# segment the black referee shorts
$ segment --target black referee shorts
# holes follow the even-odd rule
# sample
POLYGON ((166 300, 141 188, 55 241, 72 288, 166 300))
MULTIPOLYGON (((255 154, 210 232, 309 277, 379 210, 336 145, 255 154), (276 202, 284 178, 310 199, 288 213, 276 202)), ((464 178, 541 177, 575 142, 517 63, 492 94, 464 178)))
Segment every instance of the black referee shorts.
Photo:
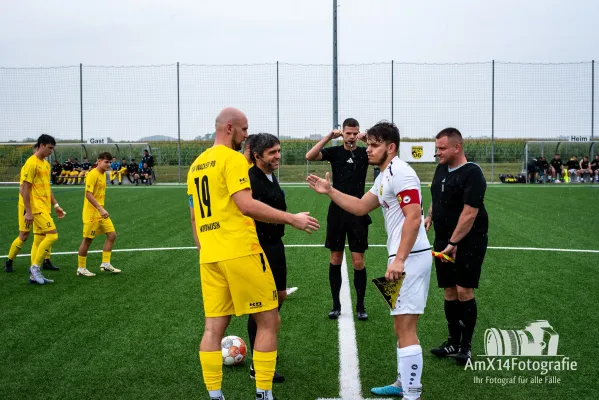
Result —
POLYGON ((361 217, 355 216, 345 211, 333 204, 330 204, 327 219, 327 227, 325 247, 332 251, 343 251, 345 246, 345 240, 347 235, 350 252, 363 253, 368 249, 368 226, 372 222, 369 216, 367 215, 361 217))
POLYGON ((287 284, 287 270, 285 250, 282 240, 280 240, 273 244, 267 244, 261 245, 272 271, 276 286, 277 291, 282 291, 286 290, 287 284))
MULTIPOLYGON (((460 286, 466 288, 478 288, 483 262, 486 253, 488 242, 488 236, 485 234, 471 234, 458 243, 455 263, 445 263, 435 257, 435 266, 438 284, 438 287, 445 288, 460 286)), ((440 239, 436 238, 434 244, 434 250, 439 252, 444 250, 448 244, 448 239, 440 239)))

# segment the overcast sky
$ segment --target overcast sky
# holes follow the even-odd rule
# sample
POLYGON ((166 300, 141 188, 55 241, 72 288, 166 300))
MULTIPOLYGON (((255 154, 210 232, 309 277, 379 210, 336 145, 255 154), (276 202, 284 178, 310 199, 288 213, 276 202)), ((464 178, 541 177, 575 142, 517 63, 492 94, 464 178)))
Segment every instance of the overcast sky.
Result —
MULTIPOLYGON (((251 132, 277 132, 276 61, 280 61, 280 134, 301 137, 328 132, 332 124, 332 37, 332 0, 172 0, 112 0, 98 1, 50 0, 3 1, 0 5, 0 115, 0 141, 17 140, 47 132, 63 139, 78 139, 81 133, 79 63, 83 63, 83 115, 84 137, 111 137, 117 140, 133 140, 152 135, 178 136, 176 62, 180 62, 181 138, 190 139, 213 131, 214 117, 225 106, 237 106, 248 114, 251 132), (157 68, 98 68, 93 66, 125 66, 165 65, 157 68), (54 69, 13 69, 9 67, 70 66, 77 67, 54 69), (223 64, 266 64, 240 67, 222 67, 223 64), (221 65, 217 67, 195 67, 188 64, 221 65)), ((351 115, 365 128, 382 119, 395 120, 404 137, 430 138, 443 127, 456 126, 468 137, 491 136, 492 68, 490 61, 495 59, 495 133, 496 137, 555 138, 561 135, 591 135, 591 59, 599 60, 599 0, 338 0, 339 64, 375 64, 339 68, 339 122, 351 115), (463 65, 414 65, 405 63, 476 63, 463 65), (395 61, 392 105, 391 100, 391 60, 395 61), (565 65, 529 65, 525 63, 572 63, 565 65)), ((595 106, 595 132, 599 132, 599 107, 595 106)), ((596 98, 599 91, 599 70, 595 79, 596 98)))
MULTIPOLYGON (((0 50, 2 66, 49 66, 82 64, 109 65, 169 64, 175 62, 205 64, 242 64, 280 61, 294 63, 332 63, 332 0, 170 0, 115 0, 93 1, 58 0, 6 0, 0 7, 0 50)), ((578 62, 599 58, 599 0, 338 0, 339 59, 340 63, 364 63, 394 60, 409 62, 478 62, 491 60, 529 62, 578 62)))

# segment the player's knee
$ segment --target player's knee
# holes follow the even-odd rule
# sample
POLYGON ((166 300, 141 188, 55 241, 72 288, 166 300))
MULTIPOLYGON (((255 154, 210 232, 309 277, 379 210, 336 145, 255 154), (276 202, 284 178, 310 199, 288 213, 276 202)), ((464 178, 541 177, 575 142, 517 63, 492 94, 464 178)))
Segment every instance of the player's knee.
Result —
POLYGON ((364 268, 364 254, 362 253, 357 253, 353 252, 351 253, 352 259, 352 264, 355 270, 360 270, 364 268))
POLYGON ((462 302, 471 300, 474 296, 474 289, 470 288, 466 288, 458 286, 457 289, 457 293, 459 301, 463 301, 462 302))
POLYGON ((458 300, 458 292, 456 287, 447 287, 449 288, 444 288, 444 298, 449 301, 458 300))
POLYGON ((115 241, 117 236, 116 232, 108 232, 106 235, 108 240, 111 241, 115 241))
POLYGON ((44 240, 48 241, 52 244, 56 242, 58 239, 58 234, 55 230, 54 233, 46 233, 46 236, 44 240))
POLYGON ((278 303, 281 304, 283 303, 287 296, 287 291, 285 290, 281 290, 283 291, 278 291, 278 303))
POLYGON ((340 265, 342 262, 343 256, 343 252, 338 252, 334 251, 336 252, 331 252, 330 259, 330 263, 334 265, 340 265))
POLYGON ((23 242, 27 241, 28 238, 30 233, 29 231, 20 231, 19 234, 19 239, 23 242))
POLYGON ((275 309, 263 312, 255 315, 255 318, 258 329, 264 329, 268 331, 274 332, 278 332, 280 327, 280 317, 277 309, 275 309))

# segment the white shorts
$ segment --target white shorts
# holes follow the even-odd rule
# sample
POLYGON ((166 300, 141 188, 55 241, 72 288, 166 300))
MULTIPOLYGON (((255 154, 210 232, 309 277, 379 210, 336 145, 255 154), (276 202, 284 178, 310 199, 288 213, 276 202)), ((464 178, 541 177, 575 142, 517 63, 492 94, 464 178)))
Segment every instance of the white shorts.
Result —
MULTIPOLYGON (((405 275, 395 307, 390 313, 392 315, 415 314, 423 314, 426 305, 429 289, 432 264, 432 255, 430 251, 410 255, 406 260, 404 268, 405 275)), ((395 257, 388 258, 388 264, 392 263, 395 257)))
POLYGON ((574 174, 578 171, 575 169, 570 169, 567 171, 571 174, 574 174))

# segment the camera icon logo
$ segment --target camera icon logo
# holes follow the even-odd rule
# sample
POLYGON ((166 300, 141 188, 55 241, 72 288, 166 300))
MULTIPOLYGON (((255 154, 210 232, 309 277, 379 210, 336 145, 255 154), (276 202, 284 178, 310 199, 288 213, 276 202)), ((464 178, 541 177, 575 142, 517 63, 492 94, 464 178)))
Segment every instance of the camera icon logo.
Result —
POLYGON ((557 356, 559 338, 559 334, 554 330, 547 320, 538 320, 528 324, 523 330, 511 329, 503 329, 491 328, 486 330, 484 336, 485 351, 487 356, 557 356))

